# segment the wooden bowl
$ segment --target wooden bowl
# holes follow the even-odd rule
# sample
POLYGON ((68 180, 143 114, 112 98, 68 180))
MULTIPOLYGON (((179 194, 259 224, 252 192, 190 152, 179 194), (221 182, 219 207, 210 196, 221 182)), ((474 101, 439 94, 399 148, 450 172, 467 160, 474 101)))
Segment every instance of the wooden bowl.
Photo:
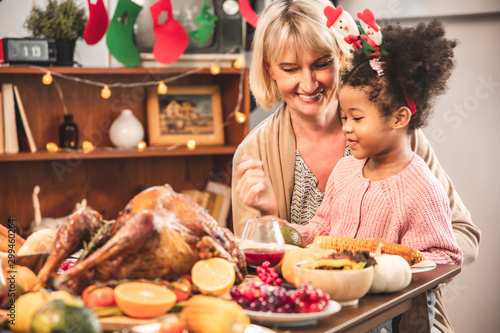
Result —
POLYGON ((331 299, 338 302, 343 306, 349 306, 356 305, 361 297, 362 297, 370 290, 374 275, 373 267, 370 267, 358 270, 330 270, 303 268, 300 266, 308 261, 303 261, 294 264, 294 277, 295 285, 298 286, 303 283, 310 283, 313 287, 318 288, 329 294, 331 299))

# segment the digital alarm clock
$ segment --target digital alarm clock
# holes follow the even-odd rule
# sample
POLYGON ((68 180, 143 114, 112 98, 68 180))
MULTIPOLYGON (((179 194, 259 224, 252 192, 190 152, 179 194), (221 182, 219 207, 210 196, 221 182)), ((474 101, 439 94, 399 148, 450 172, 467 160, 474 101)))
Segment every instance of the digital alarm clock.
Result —
POLYGON ((36 38, 4 38, 0 40, 0 63, 9 63, 13 64, 18 63, 41 64, 50 64, 56 62, 56 48, 55 39, 45 38, 40 39, 36 38))

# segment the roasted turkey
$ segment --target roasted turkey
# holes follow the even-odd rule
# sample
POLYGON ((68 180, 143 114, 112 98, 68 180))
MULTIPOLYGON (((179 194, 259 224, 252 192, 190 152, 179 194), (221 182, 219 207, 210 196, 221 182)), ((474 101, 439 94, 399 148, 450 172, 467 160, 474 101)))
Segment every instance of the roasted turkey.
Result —
POLYGON ((135 196, 120 213, 114 224, 103 220, 100 214, 94 211, 79 211, 68 216, 58 231, 55 248, 51 253, 38 275, 40 285, 51 283, 58 288, 64 288, 79 292, 92 283, 128 279, 142 279, 153 280, 158 278, 169 279, 188 273, 196 261, 212 257, 223 257, 234 265, 237 282, 241 282, 246 274, 246 261, 235 236, 227 229, 222 227, 200 206, 192 202, 182 195, 175 192, 169 185, 148 188, 135 196), (62 261, 90 241, 91 237, 96 249, 64 274, 54 277, 62 261))

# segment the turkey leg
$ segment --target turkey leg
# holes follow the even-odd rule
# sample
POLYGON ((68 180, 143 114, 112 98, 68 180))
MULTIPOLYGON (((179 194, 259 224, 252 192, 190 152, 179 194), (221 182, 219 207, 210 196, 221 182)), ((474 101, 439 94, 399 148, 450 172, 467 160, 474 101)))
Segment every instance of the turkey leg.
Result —
POLYGON ((125 252, 130 251, 136 251, 145 244, 147 239, 153 234, 154 228, 154 215, 146 211, 143 213, 135 215, 127 221, 123 221, 115 233, 103 246, 99 248, 88 257, 68 270, 67 273, 58 277, 57 282, 63 284, 77 277, 84 275, 86 271, 94 267, 100 263, 125 252))
POLYGON ((57 233, 54 248, 38 275, 38 283, 36 287, 43 286, 47 281, 51 273, 56 272, 63 260, 81 248, 84 241, 89 241, 93 232, 99 227, 102 217, 97 211, 78 211, 65 218, 63 223, 57 233))

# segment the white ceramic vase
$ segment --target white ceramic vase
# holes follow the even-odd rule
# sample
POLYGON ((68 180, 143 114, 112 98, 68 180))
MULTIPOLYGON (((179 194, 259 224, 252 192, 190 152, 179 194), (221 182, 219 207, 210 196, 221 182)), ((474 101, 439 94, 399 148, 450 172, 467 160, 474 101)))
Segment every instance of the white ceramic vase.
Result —
POLYGON ((110 132, 109 133, 111 142, 115 147, 124 149, 129 148, 135 148, 139 142, 143 140, 144 136, 144 129, 142 125, 139 120, 135 117, 131 110, 125 108, 120 114, 113 122, 110 128, 110 132))

